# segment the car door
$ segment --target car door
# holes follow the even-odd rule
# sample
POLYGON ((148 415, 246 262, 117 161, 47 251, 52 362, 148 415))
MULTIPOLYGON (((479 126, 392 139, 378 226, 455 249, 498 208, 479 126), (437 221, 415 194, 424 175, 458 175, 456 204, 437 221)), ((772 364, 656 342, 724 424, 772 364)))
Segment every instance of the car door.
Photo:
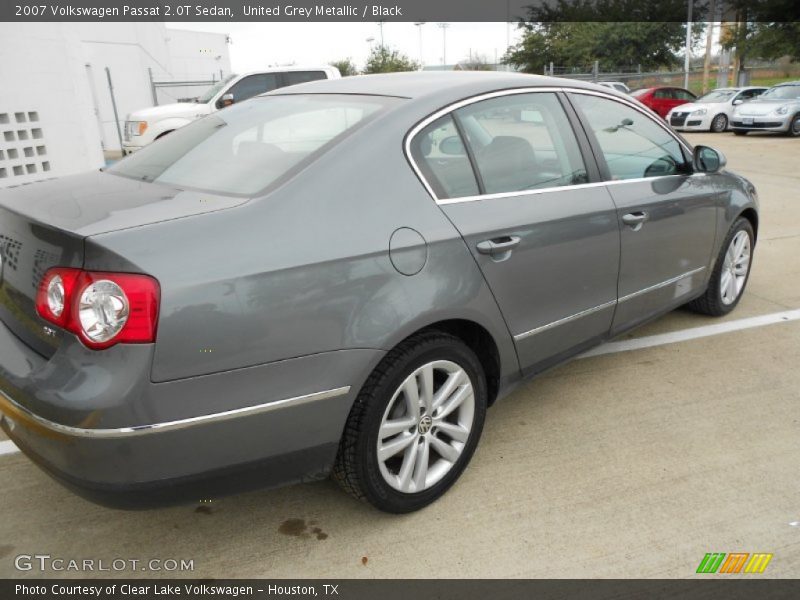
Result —
POLYGON ((673 103, 674 98, 672 88, 660 88, 655 90, 654 91, 652 97, 652 108, 658 115, 664 118, 674 104, 673 103))
POLYGON ((612 329, 614 335, 658 313, 686 302, 703 289, 707 278, 716 227, 716 208, 720 193, 714 183, 714 177, 692 172, 688 150, 668 128, 631 104, 601 95, 575 91, 569 97, 581 115, 618 211, 621 236, 621 255, 617 307, 612 329))
POLYGON ((599 175, 585 139, 577 137, 567 112, 555 91, 514 92, 497 97, 476 100, 428 124, 412 140, 412 156, 446 215, 458 229, 493 292, 515 342, 524 372, 536 371, 607 334, 613 315, 619 259, 619 232, 614 204, 608 191, 601 185, 588 183, 599 175))

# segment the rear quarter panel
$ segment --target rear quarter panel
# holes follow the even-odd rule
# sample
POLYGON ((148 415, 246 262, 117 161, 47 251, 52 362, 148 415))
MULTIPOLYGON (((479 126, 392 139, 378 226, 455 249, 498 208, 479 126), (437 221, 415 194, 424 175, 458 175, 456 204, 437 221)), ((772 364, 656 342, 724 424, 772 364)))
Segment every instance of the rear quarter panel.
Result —
POLYGON ((413 332, 442 319, 470 319, 491 332, 498 346, 504 376, 518 372, 517 358, 508 331, 491 293, 461 238, 415 177, 402 152, 402 138, 415 121, 412 111, 367 125, 280 188, 239 208, 96 236, 87 242, 87 268, 110 269, 123 265, 155 276, 161 284, 162 302, 152 373, 153 381, 162 382, 341 349, 389 349, 413 332), (394 230, 406 226, 419 232, 426 242, 416 249, 427 255, 423 269, 414 276, 401 275, 393 266, 389 254, 389 241, 394 230))

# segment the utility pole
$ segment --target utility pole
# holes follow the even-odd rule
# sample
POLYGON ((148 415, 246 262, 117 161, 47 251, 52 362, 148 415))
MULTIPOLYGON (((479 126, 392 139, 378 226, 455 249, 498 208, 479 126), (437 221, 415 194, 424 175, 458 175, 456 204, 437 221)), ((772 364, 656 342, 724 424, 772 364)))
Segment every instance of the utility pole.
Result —
POLYGON ((709 16, 707 28, 705 55, 704 61, 702 87, 702 93, 705 94, 708 90, 708 84, 712 52, 713 35, 715 19, 715 12, 716 8, 715 4, 715 0, 709 0, 709 16))
POLYGON ((685 52, 685 65, 684 88, 688 89, 689 85, 689 76, 691 52, 691 36, 692 24, 693 0, 689 0, 688 7, 686 39, 685 52))
POLYGON ((385 22, 386 21, 378 21, 377 23, 379 27, 380 31, 380 35, 381 47, 382 49, 384 46, 384 37, 383 26, 385 22))
POLYGON ((443 65, 447 65, 446 56, 446 30, 450 27, 450 23, 442 22, 438 23, 438 27, 442 30, 443 38, 443 50, 442 59, 443 65))
POLYGON ((423 53, 423 33, 422 28, 427 22, 414 22, 414 25, 418 28, 419 36, 419 58, 420 66, 424 66, 423 53))

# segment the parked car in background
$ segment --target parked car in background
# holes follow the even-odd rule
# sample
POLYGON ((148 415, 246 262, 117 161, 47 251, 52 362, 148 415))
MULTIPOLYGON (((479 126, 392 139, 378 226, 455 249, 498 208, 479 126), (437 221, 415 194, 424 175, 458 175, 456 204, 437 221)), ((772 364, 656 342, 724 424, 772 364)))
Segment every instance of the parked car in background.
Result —
POLYGON ((682 104, 694 101, 696 99, 696 95, 686 89, 675 87, 653 87, 636 90, 630 93, 636 99, 665 119, 670 110, 682 104))
POLYGON ((315 80, 340 78, 340 74, 337 68, 332 66, 312 67, 291 67, 272 68, 240 75, 233 74, 215 84, 202 95, 189 102, 181 102, 142 109, 130 113, 125 120, 123 143, 123 153, 128 154, 134 152, 196 119, 259 94, 283 87, 307 82, 315 80))
POLYGON ((614 81, 605 81, 603 82, 598 82, 598 84, 609 88, 614 89, 620 92, 628 94, 630 93, 630 89, 625 83, 614 81))
POLYGON ((698 98, 693 102, 678 106, 670 110, 667 116, 667 120, 672 127, 680 131, 708 131, 719 133, 727 130, 734 108, 763 94, 769 88, 763 87, 740 87, 738 88, 718 88, 698 98))
POLYGON ((767 131, 780 132, 800 138, 800 81, 794 81, 774 86, 752 101, 735 107, 731 118, 731 128, 736 135, 744 135, 751 131, 767 131))
POLYGON ((684 304, 703 314, 722 316, 734 310, 747 284, 758 226, 757 196, 751 182, 725 169, 725 157, 707 146, 691 146, 640 103, 601 86, 569 80, 508 73, 454 72, 389 74, 319 81, 270 92, 197 121, 106 169, 0 191, 0 360, 0 425, 10 438, 50 474, 93 499, 115 504, 215 497, 241 488, 333 477, 352 495, 388 512, 411 512, 434 501, 457 481, 478 445, 488 407, 533 375, 684 304))

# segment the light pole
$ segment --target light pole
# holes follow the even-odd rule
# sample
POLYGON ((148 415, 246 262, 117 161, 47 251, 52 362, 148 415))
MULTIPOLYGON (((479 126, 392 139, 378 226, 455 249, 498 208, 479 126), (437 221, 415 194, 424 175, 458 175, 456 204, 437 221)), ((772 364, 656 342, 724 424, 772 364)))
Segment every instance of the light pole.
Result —
POLYGON ((443 56, 442 58, 443 66, 447 64, 446 57, 446 29, 450 27, 450 24, 445 22, 439 22, 438 27, 442 30, 443 38, 443 56))
POLYGON ((419 36, 419 58, 420 66, 424 66, 423 53, 423 35, 422 28, 427 22, 414 22, 414 25, 418 28, 419 36))
POLYGON ((692 15, 693 9, 693 0, 689 0, 688 7, 686 39, 685 54, 685 65, 684 88, 688 89, 689 85, 689 72, 690 66, 691 44, 692 15))
POLYGON ((377 23, 379 27, 380 31, 380 35, 381 45, 382 49, 384 46, 384 39, 383 26, 385 22, 386 21, 378 21, 377 23))

